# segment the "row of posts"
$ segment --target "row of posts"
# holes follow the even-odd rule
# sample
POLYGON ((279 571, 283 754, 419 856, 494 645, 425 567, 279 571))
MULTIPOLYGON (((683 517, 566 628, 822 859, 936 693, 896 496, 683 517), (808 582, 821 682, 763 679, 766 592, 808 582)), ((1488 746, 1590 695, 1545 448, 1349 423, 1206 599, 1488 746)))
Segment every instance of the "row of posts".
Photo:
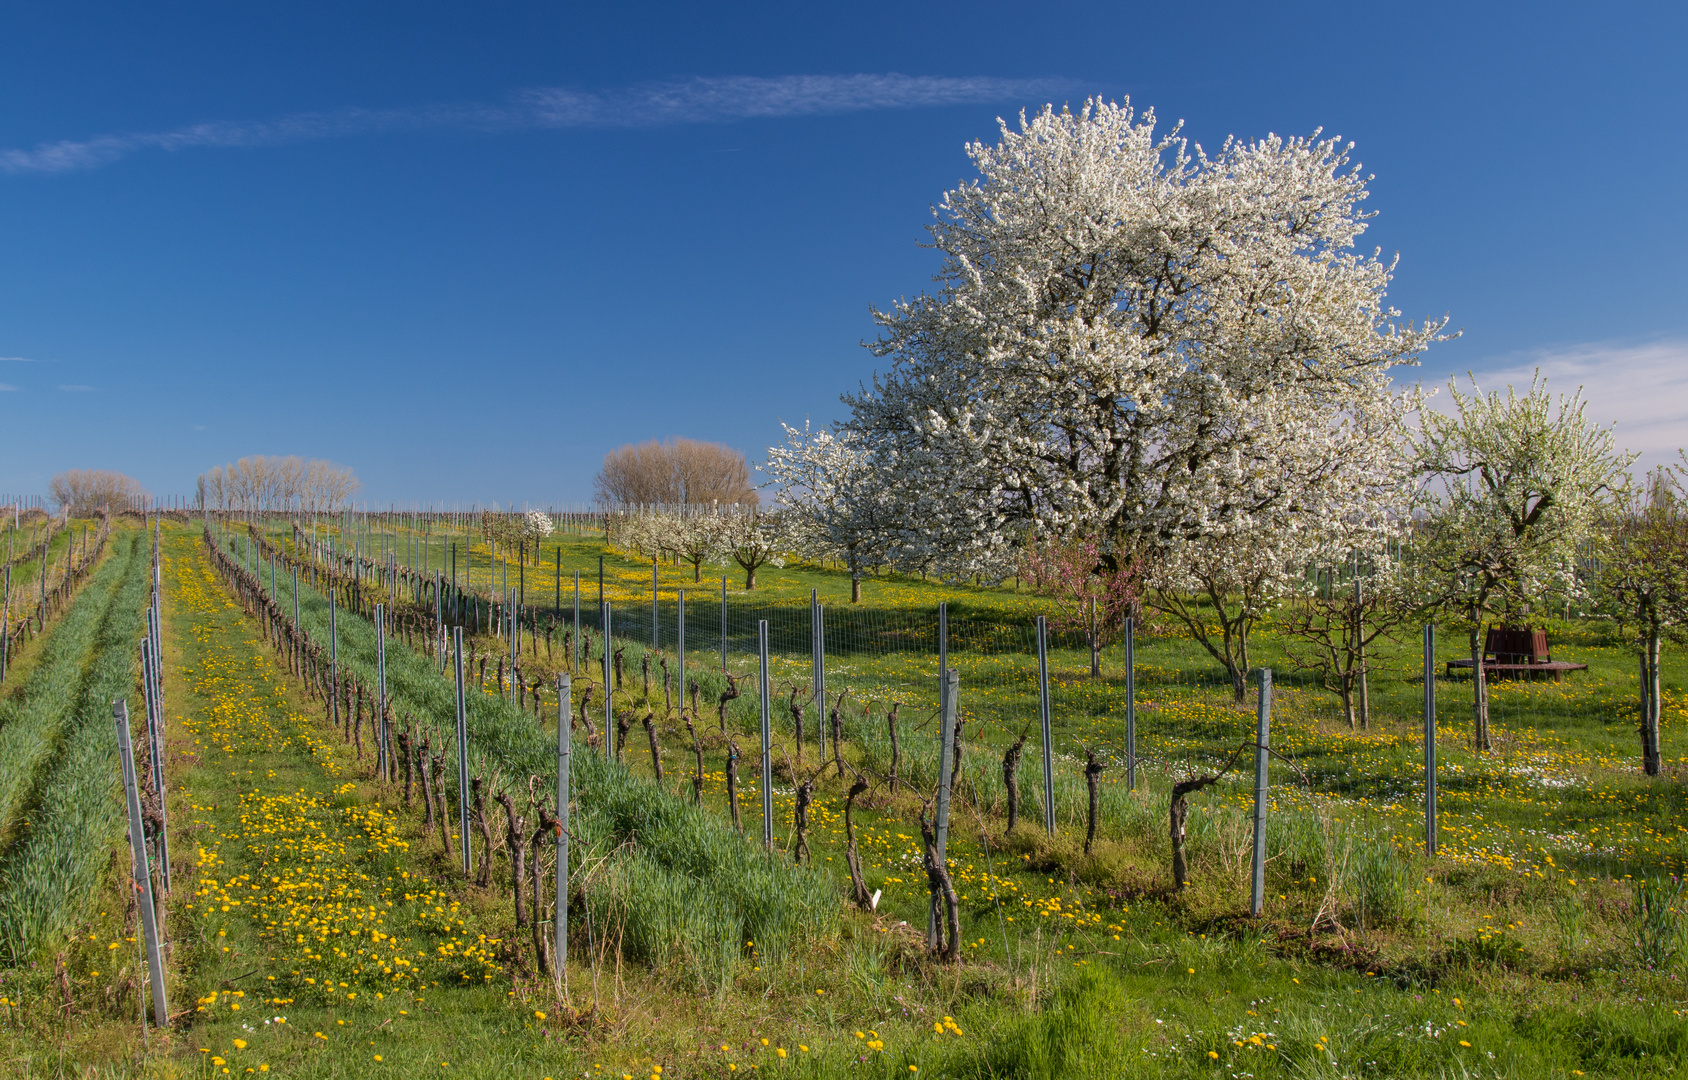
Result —
MULTIPOLYGON (((953 783, 959 675, 947 666, 947 604, 939 604, 940 776, 935 801, 936 857, 946 858, 950 793, 953 783)), ((1269 774, 1272 671, 1262 668, 1258 690, 1254 794, 1251 911, 1256 917, 1263 911, 1269 774)), ((558 723, 558 819, 562 826, 558 852, 556 937, 557 975, 561 980, 566 958, 570 726, 565 718, 558 723)), ((1424 627, 1425 837, 1427 855, 1436 853, 1435 627, 1424 627)), ((768 622, 758 620, 758 635, 763 844, 770 850, 773 844, 771 733, 768 622)), ((1038 616, 1036 627, 1045 829, 1055 832, 1053 749, 1046 618, 1038 616)), ((453 656, 456 687, 460 834, 464 874, 471 873, 468 788, 467 717, 462 647, 462 627, 453 627, 453 656)), ((813 690, 818 707, 817 737, 825 753, 825 608, 811 591, 813 690)), ((1127 686, 1126 759, 1128 789, 1135 790, 1137 765, 1134 680, 1134 626, 1128 617, 1123 640, 1127 686)), ((391 769, 385 718, 385 607, 376 605, 379 716, 378 769, 391 769)), ((613 619, 611 603, 601 600, 606 733, 614 730, 612 657, 613 619)), ((679 591, 677 644, 682 688, 684 684, 685 593, 679 591)), ((506 594, 513 661, 519 608, 513 593, 506 594)), ((334 595, 330 593, 330 668, 338 663, 334 595)), ((570 674, 558 674, 558 700, 566 714, 572 691, 570 674)), ((726 579, 722 582, 722 661, 725 668, 727 628, 726 579)), ((655 568, 653 564, 653 648, 660 644, 655 568)), ((938 897, 933 896, 928 933, 935 934, 940 913, 938 897)), ((574 625, 579 628, 579 571, 574 572, 574 625)), ((295 622, 299 619, 297 570, 293 571, 295 622)), ((573 635, 573 667, 579 664, 579 633, 573 635)), ((149 617, 149 639, 156 642, 156 614, 149 617)), ((120 734, 126 740, 126 721, 120 721, 120 734)), ((271 585, 275 586, 275 567, 271 559, 271 585)), ((607 737, 603 752, 611 753, 607 737)))

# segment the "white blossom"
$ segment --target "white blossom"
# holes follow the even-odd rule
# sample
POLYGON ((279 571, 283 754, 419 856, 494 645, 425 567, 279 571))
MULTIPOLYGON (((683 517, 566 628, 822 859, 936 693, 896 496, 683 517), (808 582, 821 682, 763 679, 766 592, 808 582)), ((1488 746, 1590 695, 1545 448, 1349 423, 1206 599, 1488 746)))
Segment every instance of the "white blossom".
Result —
POLYGON ((982 178, 947 193, 930 233, 945 257, 936 292, 876 313, 883 331, 875 349, 892 367, 846 401, 873 478, 862 483, 904 515, 901 557, 953 573, 1002 570, 1008 549, 1025 533, 1097 535, 1120 547, 1153 554, 1173 576, 1223 550, 1259 565, 1288 567, 1319 548, 1326 523, 1381 521, 1391 516, 1401 470, 1402 419, 1419 396, 1391 385, 1390 372, 1437 339, 1445 321, 1402 327, 1383 300, 1394 266, 1352 251, 1364 225, 1365 182, 1337 140, 1312 137, 1230 140, 1212 157, 1171 134, 1156 138, 1152 112, 1135 121, 1130 107, 1091 100, 1078 114, 1048 108, 989 146, 968 147, 982 178))

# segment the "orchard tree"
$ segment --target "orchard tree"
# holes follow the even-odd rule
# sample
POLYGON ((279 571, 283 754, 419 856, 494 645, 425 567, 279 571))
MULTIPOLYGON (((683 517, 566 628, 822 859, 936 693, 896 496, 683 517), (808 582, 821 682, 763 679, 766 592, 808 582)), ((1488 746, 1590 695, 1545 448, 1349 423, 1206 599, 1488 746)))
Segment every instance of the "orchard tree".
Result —
POLYGON ((745 512, 727 512, 722 515, 723 525, 722 537, 724 550, 745 572, 745 590, 754 590, 756 583, 756 570, 765 565, 783 567, 785 554, 791 547, 784 520, 780 513, 752 510, 745 512))
POLYGON ((1146 566, 1141 558, 1122 558, 1116 553, 1104 551, 1102 542, 1094 538, 1066 540, 1029 541, 1022 555, 1019 570, 1035 592, 1054 600, 1056 610, 1049 623, 1057 630, 1083 633, 1090 650, 1091 677, 1100 677, 1101 650, 1121 637, 1126 617, 1141 617, 1146 566))
POLYGON ((1641 673, 1640 734, 1643 770, 1648 775, 1658 775, 1662 761, 1660 742, 1661 707, 1659 666, 1662 640, 1668 636, 1680 641, 1688 624, 1688 511, 1683 488, 1684 468, 1680 465, 1653 471, 1642 486, 1630 485, 1613 504, 1601 530, 1606 538, 1597 583, 1600 606, 1624 623, 1635 626, 1641 673))
POLYGON ((1474 691, 1474 742, 1480 751, 1491 748, 1487 694, 1482 669, 1484 616, 1495 612, 1510 620, 1527 616, 1530 604, 1551 593, 1569 598, 1585 594, 1576 566, 1580 546, 1598 536, 1597 526, 1623 488, 1633 457, 1616 450, 1611 430, 1588 422, 1580 392, 1554 401, 1537 372, 1527 393, 1480 391, 1473 377, 1469 396, 1450 382, 1451 412, 1425 410, 1417 443, 1420 468, 1430 482, 1419 553, 1438 574, 1443 601, 1464 620, 1472 663, 1474 691))
POLYGON ((1390 373, 1438 339, 1445 321, 1403 326, 1384 300, 1393 265, 1353 249, 1365 226, 1366 177, 1350 164, 1348 146, 1320 136, 1229 141, 1212 157, 1123 106, 1092 99, 1077 113, 1050 108, 968 151, 981 176, 945 194, 929 232, 943 257, 938 291, 875 313, 882 330, 874 349, 891 367, 849 397, 851 431, 869 447, 876 491, 918 524, 905 554, 956 575, 1003 570, 1019 537, 1094 538, 1108 550, 1137 552, 1162 575, 1163 595, 1180 588, 1233 599, 1231 645, 1217 649, 1236 685, 1246 662, 1246 628, 1316 549, 1323 521, 1378 518, 1395 484, 1404 419, 1418 394, 1392 387, 1390 373), (1247 558, 1238 576, 1220 581, 1225 557, 1247 558))
POLYGON ((896 561, 896 554, 907 542, 908 519, 901 504, 887 498, 871 459, 871 450, 863 438, 847 427, 835 432, 810 429, 807 422, 802 430, 782 424, 786 441, 769 449, 767 470, 780 488, 790 540, 796 550, 808 558, 840 558, 851 572, 851 603, 860 603, 862 574, 866 568, 896 561))

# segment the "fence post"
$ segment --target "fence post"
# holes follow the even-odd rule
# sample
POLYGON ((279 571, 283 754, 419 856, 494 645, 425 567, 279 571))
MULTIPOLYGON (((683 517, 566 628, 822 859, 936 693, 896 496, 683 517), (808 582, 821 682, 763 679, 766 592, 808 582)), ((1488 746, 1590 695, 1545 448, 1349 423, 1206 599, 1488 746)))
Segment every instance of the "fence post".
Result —
POLYGON ((1427 857, 1437 854, 1437 789, 1436 744, 1437 738, 1435 668, 1435 624, 1426 624, 1423 630, 1424 699, 1425 839, 1427 857))
POLYGON ((339 702, 339 694, 337 664, 337 607, 336 603, 337 589, 331 587, 329 591, 329 620, 330 696, 331 702, 330 706, 331 722, 336 730, 340 730, 340 720, 338 712, 339 702))
POLYGON ((1039 698, 1039 716, 1041 729, 1042 751, 1044 813, 1046 832, 1052 836, 1055 832, 1054 779, 1052 747, 1051 715, 1047 657, 1047 628, 1046 617, 1039 615, 1036 622, 1039 698))
POLYGON ((294 622, 296 628, 300 627, 299 577, 297 566, 295 566, 292 571, 294 622))
POLYGON ((827 688, 825 669, 826 646, 825 639, 824 606, 816 598, 814 603, 815 659, 814 677, 817 708, 816 737, 817 755, 824 759, 828 734, 826 718, 827 688))
POLYGON ((1255 749, 1255 774, 1251 914, 1256 917, 1261 916, 1264 900, 1264 879, 1266 848, 1266 822, 1269 769, 1269 730, 1273 680, 1271 668, 1263 668, 1260 672, 1257 711, 1257 729, 1255 749))
MULTIPOLYGON (((463 665, 462 626, 454 627, 454 666, 455 672, 459 821, 461 838, 462 868, 466 879, 471 873, 469 816, 466 705, 463 665)), ((448 827, 443 821, 442 828, 448 827)))
MULTIPOLYGON (((935 856, 940 867, 947 865, 947 842, 951 796, 955 766, 955 745, 959 673, 946 669, 940 681, 940 715, 941 719, 939 784, 935 796, 934 818, 935 856)), ((943 916, 942 899, 936 892, 932 892, 929 905, 928 946, 934 949, 938 947, 943 916)))
POLYGON ((142 925, 152 992, 154 1023, 158 1028, 169 1027, 164 970, 162 965, 143 822, 134 763, 126 699, 116 699, 112 706, 127 804, 131 850, 134 868, 134 886, 139 893, 137 905, 142 925))
POLYGON ((601 608, 602 623, 601 628, 603 660, 604 702, 604 732, 602 748, 606 757, 613 756, 614 724, 612 702, 613 691, 611 613, 611 605, 606 601, 601 608))
POLYGON ((161 697, 156 692, 158 660, 150 641, 143 637, 142 646, 143 701, 146 715, 149 750, 152 766, 152 780, 160 811, 160 828, 158 847, 163 891, 167 896, 171 890, 171 876, 168 839, 167 805, 163 753, 163 714, 161 697))
POLYGON ((1137 774, 1135 703, 1134 618, 1126 616, 1124 623, 1124 649, 1126 712, 1126 747, 1127 791, 1135 791, 1137 774))
POLYGON ((556 815, 558 822, 554 935, 555 979, 559 992, 566 992, 569 857, 570 829, 569 810, 571 775, 571 713, 572 679, 568 673, 558 673, 557 688, 559 703, 558 740, 558 778, 556 815))
POLYGON ((580 573, 578 569, 574 571, 573 592, 573 614, 570 668, 571 672, 580 671, 579 663, 581 628, 580 611, 580 573))
POLYGON ((377 638, 377 763, 377 774, 384 782, 388 777, 386 718, 385 639, 385 605, 377 603, 375 607, 374 620, 377 638))
POLYGON ((685 590, 681 589, 677 591, 677 656, 678 678, 677 693, 683 711, 686 698, 685 669, 685 590))
POLYGON ((721 669, 724 674, 727 670, 728 610, 727 603, 727 576, 723 575, 721 582, 721 630, 720 651, 721 669))
POLYGON ((660 621, 659 616, 658 593, 658 557, 653 554, 652 569, 652 614, 653 618, 652 631, 652 649, 654 653, 660 646, 659 635, 660 621))
POLYGON ((772 852, 773 840, 771 769, 771 734, 769 692, 769 663, 768 624, 766 619, 758 621, 761 770, 759 781, 763 822, 763 840, 765 850, 772 852))

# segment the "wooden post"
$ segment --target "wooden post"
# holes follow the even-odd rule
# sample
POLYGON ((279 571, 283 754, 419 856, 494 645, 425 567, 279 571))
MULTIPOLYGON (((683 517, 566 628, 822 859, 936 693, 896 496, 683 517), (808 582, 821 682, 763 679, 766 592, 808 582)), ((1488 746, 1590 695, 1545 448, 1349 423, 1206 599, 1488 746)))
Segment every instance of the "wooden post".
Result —
POLYGON ((683 708, 686 697, 685 666, 685 590, 681 589, 677 591, 677 655, 678 683, 677 692, 683 708))
POLYGON ((144 827, 135 770, 126 700, 117 699, 112 706, 127 804, 133 868, 134 887, 138 893, 137 908, 142 926, 150 981, 155 1027, 169 1027, 164 968, 162 963, 144 832, 144 827))
POLYGON ((1255 749, 1255 781, 1253 823, 1253 849, 1251 913, 1258 918, 1263 912, 1266 848, 1266 822, 1269 770, 1269 729, 1273 684, 1271 668, 1262 668, 1260 674, 1259 693, 1257 707, 1257 731, 1255 749))
POLYGON ((721 626, 720 653, 721 669, 724 674, 727 670, 728 610, 727 603, 727 577, 723 576, 721 580, 721 626))

